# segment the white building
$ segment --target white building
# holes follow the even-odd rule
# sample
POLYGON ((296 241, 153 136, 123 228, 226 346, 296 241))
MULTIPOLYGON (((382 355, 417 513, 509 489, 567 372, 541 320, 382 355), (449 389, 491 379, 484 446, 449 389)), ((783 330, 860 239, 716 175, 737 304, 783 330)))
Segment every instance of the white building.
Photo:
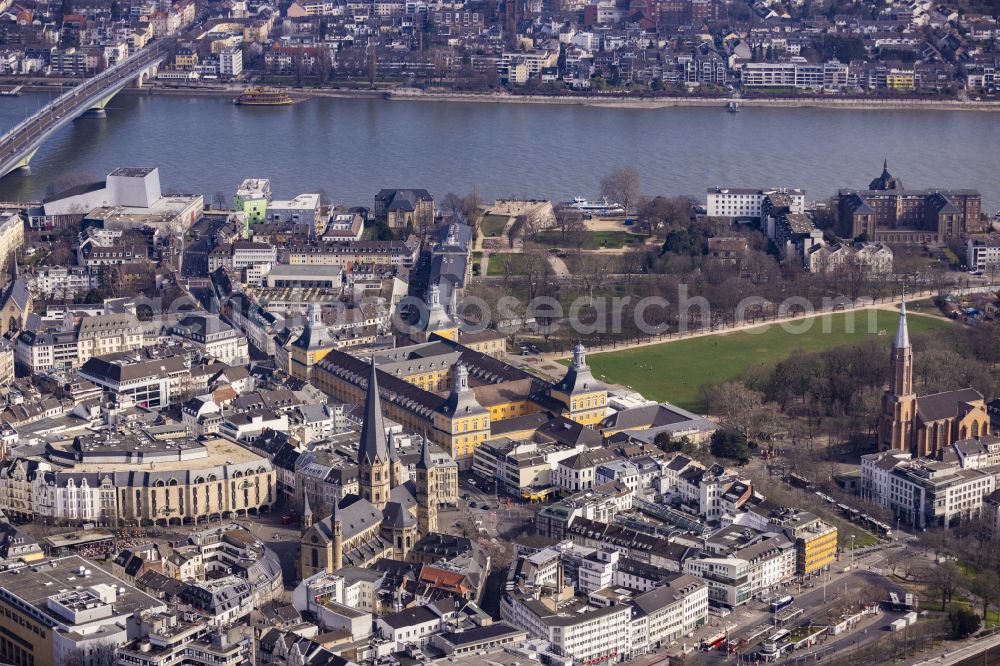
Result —
POLYGON ((641 481, 641 476, 638 468, 634 463, 624 460, 616 460, 596 466, 595 473, 597 486, 612 481, 617 481, 623 484, 631 490, 633 494, 637 493, 639 489, 641 481))
POLYGON ((577 492, 590 489, 599 484, 597 477, 597 467, 618 459, 618 455, 608 449, 588 449, 568 458, 558 461, 552 475, 553 484, 566 491, 577 492))
POLYGON ((249 351, 247 338, 242 335, 213 315, 190 315, 180 320, 170 331, 172 336, 188 342, 198 349, 203 357, 216 359, 228 365, 244 365, 249 363, 249 351))
POLYGON ((786 62, 768 62, 748 63, 742 64, 741 75, 742 85, 749 88, 760 87, 793 88, 803 90, 835 90, 842 89, 848 85, 849 71, 848 65, 835 61, 819 64, 810 63, 800 56, 795 56, 786 62))
POLYGON ((805 207, 805 195, 802 189, 757 189, 716 187, 708 189, 706 211, 707 217, 728 217, 742 219, 761 219, 761 206, 765 198, 770 194, 778 193, 787 194, 791 201, 791 213, 804 213, 805 207))
POLYGON ((73 266, 51 266, 42 269, 30 279, 30 288, 34 294, 48 299, 63 298, 69 298, 84 294, 91 289, 99 287, 101 283, 100 274, 92 273, 87 267, 73 266))
POLYGON ((237 78, 242 74, 243 68, 243 62, 242 49, 237 47, 223 48, 219 53, 219 73, 222 78, 237 78))
POLYGON ((232 266, 237 269, 242 269, 252 265, 265 264, 274 264, 277 259, 277 251, 275 247, 269 244, 249 241, 237 241, 232 248, 232 266))
POLYGON ((276 222, 304 223, 309 224, 310 229, 314 231, 320 208, 320 195, 316 193, 303 193, 290 200, 272 200, 268 205, 267 212, 268 220, 276 222))
POLYGON ((607 663, 614 663, 626 659, 631 651, 631 628, 632 605, 616 604, 603 607, 595 607, 577 602, 565 603, 557 607, 550 599, 539 600, 519 593, 509 593, 504 596, 500 605, 501 616, 504 621, 527 631, 531 637, 543 639, 552 643, 558 653, 568 655, 577 662, 602 659, 607 663))
POLYGON ((632 620, 632 641, 630 654, 633 658, 655 649, 671 644, 705 623, 708 613, 708 585, 703 581, 688 574, 679 574, 663 585, 635 597, 631 602, 635 609, 632 620))
POLYGON ((392 642, 396 651, 405 649, 407 644, 414 644, 420 646, 426 644, 430 637, 440 631, 442 626, 442 616, 436 606, 432 604, 415 606, 393 613, 381 615, 375 621, 376 632, 384 639, 392 642))
POLYGON ((58 475, 54 473, 37 474, 31 485, 37 514, 62 523, 78 524, 82 522, 92 522, 109 525, 116 517, 117 489, 110 474, 101 476, 95 473, 90 480, 86 477, 75 479, 70 475, 58 475))
POLYGON ((979 239, 968 239, 967 244, 966 266, 971 270, 985 271, 1000 266, 1000 242, 994 241, 986 241, 979 239))
POLYGON ((732 608, 746 604, 753 598, 750 570, 750 563, 743 559, 735 557, 725 557, 715 558, 709 557, 688 560, 684 562, 684 571, 701 579, 707 584, 709 598, 714 604, 732 608))
POLYGON ((21 332, 16 339, 15 358, 19 366, 33 373, 38 373, 50 370, 71 369, 80 367, 93 357, 138 349, 144 345, 145 339, 140 322, 131 314, 107 314, 82 317, 75 326, 70 313, 66 313, 63 327, 44 331, 26 330, 21 332))
POLYGON ((93 187, 81 192, 77 192, 65 197, 46 202, 43 207, 46 215, 84 214, 96 208, 121 206, 126 207, 149 208, 162 197, 157 168, 136 168, 120 167, 109 174, 103 185, 97 184, 93 187))
POLYGON ((958 522, 977 516, 982 509, 984 498, 996 489, 996 476, 987 470, 961 467, 960 463, 921 459, 913 459, 908 452, 883 452, 862 457, 861 493, 863 497, 891 510, 900 521, 921 529, 938 526, 949 527, 958 522))

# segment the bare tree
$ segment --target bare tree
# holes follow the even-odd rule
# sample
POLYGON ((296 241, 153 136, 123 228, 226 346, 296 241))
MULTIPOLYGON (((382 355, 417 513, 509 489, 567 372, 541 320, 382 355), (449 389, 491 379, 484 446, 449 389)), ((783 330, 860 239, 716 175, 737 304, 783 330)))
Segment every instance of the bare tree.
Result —
POLYGON ((600 185, 601 189, 601 195, 607 197, 622 206, 628 214, 633 206, 637 201, 641 193, 641 176, 635 168, 628 166, 623 166, 616 169, 609 175, 601 179, 600 185))
POLYGON ((627 287, 631 287, 634 277, 643 273, 645 269, 646 261, 646 253, 644 249, 640 248, 629 248, 622 257, 620 264, 620 269, 625 279, 627 287))
POLYGON ((749 442, 760 437, 772 438, 776 433, 774 413, 760 392, 753 390, 738 382, 729 382, 711 387, 706 391, 707 403, 711 412, 721 418, 726 425, 739 433, 749 442))
POLYGON ((682 196, 671 198, 658 196, 639 205, 638 216, 640 222, 650 235, 657 236, 671 227, 688 225, 692 218, 692 206, 690 197, 682 196))
POLYGON ((222 210, 226 207, 227 198, 224 192, 220 191, 216 191, 213 196, 214 208, 217 210, 222 210))
POLYGON ((304 83, 307 70, 305 59, 304 46, 299 46, 296 50, 294 57, 293 63, 296 85, 301 87, 304 83))
POLYGON ((933 583, 939 591, 941 595, 941 609, 945 610, 946 606, 952 599, 955 593, 959 591, 962 581, 962 572, 954 562, 950 561, 946 561, 937 568, 932 579, 933 583))
POLYGON ((321 88, 328 82, 330 73, 332 68, 332 61, 329 49, 322 45, 318 49, 316 64, 316 72, 318 79, 318 84, 321 88))
POLYGON ((64 658, 62 662, 65 666, 113 666, 116 662, 116 647, 113 643, 105 642, 92 647, 84 648, 77 648, 67 654, 64 658))
POLYGON ((562 239, 564 242, 570 229, 583 223, 583 213, 579 209, 569 205, 557 205, 554 210, 555 223, 555 227, 560 233, 562 239))
POLYGON ((600 289, 608 278, 611 265, 616 256, 607 254, 587 253, 581 255, 575 275, 582 283, 588 295, 588 302, 592 304, 594 291, 600 289))

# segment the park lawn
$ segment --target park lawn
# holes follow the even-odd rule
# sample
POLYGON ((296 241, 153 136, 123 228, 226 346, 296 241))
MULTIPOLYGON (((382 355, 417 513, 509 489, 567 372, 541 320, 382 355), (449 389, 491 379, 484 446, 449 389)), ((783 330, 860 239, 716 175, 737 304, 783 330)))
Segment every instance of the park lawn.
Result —
MULTIPOLYGON (((629 244, 643 242, 643 237, 623 231, 609 231, 587 231, 585 237, 583 245, 583 249, 620 248, 629 244)), ((540 246, 563 248, 564 244, 562 234, 557 230, 548 230, 537 233, 531 240, 540 246)))
MULTIPOLYGON (((860 341, 868 334, 868 311, 855 313, 855 332, 846 333, 847 312, 813 318, 813 326, 804 333, 794 334, 775 324, 755 329, 761 333, 740 332, 699 337, 615 352, 593 353, 588 356, 588 363, 597 377, 608 382, 625 385, 654 400, 671 402, 685 408, 700 412, 705 410, 701 400, 701 386, 735 380, 752 368, 773 366, 797 351, 816 352, 860 341)), ((891 310, 877 310, 877 325, 874 331, 883 331, 887 355, 899 316, 891 310)), ((922 332, 952 325, 947 320, 921 316, 911 316, 908 323, 910 332, 922 332)))
POLYGON ((501 235, 509 219, 508 216, 502 215, 489 214, 483 216, 480 226, 481 231, 485 237, 496 237, 501 235))
POLYGON ((522 255, 518 254, 490 254, 487 270, 487 276, 492 276, 496 277, 505 275, 507 265, 510 264, 512 273, 519 274, 524 272, 524 260, 522 255))
POLYGON ((588 241, 594 248, 609 247, 617 248, 634 243, 643 243, 644 237, 623 231, 593 231, 589 232, 588 241))

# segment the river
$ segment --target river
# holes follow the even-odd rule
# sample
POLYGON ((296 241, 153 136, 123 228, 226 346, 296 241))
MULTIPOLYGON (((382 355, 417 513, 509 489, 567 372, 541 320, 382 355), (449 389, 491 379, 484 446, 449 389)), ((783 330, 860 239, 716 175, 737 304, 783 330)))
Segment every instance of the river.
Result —
MULTIPOLYGON (((370 206, 375 192, 382 187, 425 188, 438 197, 450 191, 463 194, 477 187, 484 200, 500 196, 542 197, 558 200, 598 194, 600 177, 623 163, 635 166, 642 175, 642 190, 649 194, 693 194, 704 200, 705 188, 717 185, 749 187, 780 186, 805 188, 808 199, 827 198, 843 187, 863 187, 880 172, 883 158, 907 187, 974 188, 982 191, 986 213, 1000 205, 1000 115, 991 113, 919 110, 879 111, 797 108, 747 108, 737 115, 715 108, 642 109, 539 105, 316 98, 289 107, 250 108, 233 105, 228 98, 122 94, 109 103, 107 119, 79 119, 46 142, 31 163, 31 175, 13 174, 0 181, 0 201, 41 198, 61 176, 100 178, 118 166, 157 166, 164 190, 230 197, 243 177, 268 177, 276 198, 288 198, 300 192, 323 190, 336 203, 370 206)), ((15 98, 0 98, 0 127, 5 130, 45 102, 47 94, 30 94, 15 98)))

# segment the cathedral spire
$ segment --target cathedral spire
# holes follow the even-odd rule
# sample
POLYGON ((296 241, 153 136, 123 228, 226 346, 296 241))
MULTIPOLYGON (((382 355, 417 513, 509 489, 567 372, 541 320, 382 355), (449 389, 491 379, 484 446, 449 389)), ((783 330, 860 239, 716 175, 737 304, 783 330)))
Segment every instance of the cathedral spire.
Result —
POLYGON ((307 529, 311 527, 313 523, 313 513, 311 509, 308 497, 308 493, 304 492, 303 495, 303 511, 301 524, 303 529, 307 529))
POLYGON ((894 345, 896 349, 910 348, 910 343, 908 333, 905 302, 905 290, 904 292, 900 307, 900 316, 894 345))
POLYGON ((370 371, 365 401, 364 418, 359 446, 358 461, 359 465, 371 464, 377 461, 384 463, 389 461, 389 453, 381 407, 377 381, 375 360, 373 355, 370 366, 370 371))
POLYGON ((431 468, 431 456, 429 446, 429 440, 425 429, 423 434, 423 438, 420 455, 417 464, 417 469, 421 469, 425 470, 431 468))

